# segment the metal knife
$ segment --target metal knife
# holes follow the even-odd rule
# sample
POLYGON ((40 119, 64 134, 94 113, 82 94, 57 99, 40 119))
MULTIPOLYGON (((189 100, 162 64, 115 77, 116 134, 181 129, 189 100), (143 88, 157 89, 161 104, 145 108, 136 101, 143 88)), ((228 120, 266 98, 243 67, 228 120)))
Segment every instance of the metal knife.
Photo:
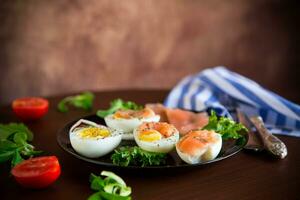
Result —
POLYGON ((282 159, 286 157, 288 152, 287 149, 286 145, 277 137, 273 135, 267 130, 261 117, 257 116, 253 116, 249 118, 251 119, 250 120, 256 128, 261 137, 262 140, 265 148, 267 150, 274 155, 282 159))
POLYGON ((248 141, 244 148, 244 149, 251 150, 258 152, 264 150, 264 145, 260 138, 257 134, 258 133, 254 132, 251 130, 252 128, 251 122, 240 109, 236 109, 238 121, 242 124, 249 130, 248 135, 248 141))

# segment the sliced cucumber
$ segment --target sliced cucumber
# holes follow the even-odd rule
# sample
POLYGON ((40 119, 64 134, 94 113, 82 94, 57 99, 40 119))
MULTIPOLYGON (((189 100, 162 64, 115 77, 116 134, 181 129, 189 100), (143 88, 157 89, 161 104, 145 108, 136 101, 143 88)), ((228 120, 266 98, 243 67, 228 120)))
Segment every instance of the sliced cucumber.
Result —
POLYGON ((120 183, 114 183, 106 185, 103 189, 105 192, 118 195, 123 196, 129 196, 131 193, 131 188, 129 187, 124 186, 119 184, 120 183))
POLYGON ((123 179, 112 172, 106 171, 102 171, 101 174, 102 176, 106 176, 110 178, 115 180, 115 181, 121 185, 126 186, 126 184, 123 179))
POLYGON ((118 195, 123 196, 129 196, 130 195, 132 191, 131 192, 131 187, 123 187, 122 189, 121 187, 120 194, 118 195))

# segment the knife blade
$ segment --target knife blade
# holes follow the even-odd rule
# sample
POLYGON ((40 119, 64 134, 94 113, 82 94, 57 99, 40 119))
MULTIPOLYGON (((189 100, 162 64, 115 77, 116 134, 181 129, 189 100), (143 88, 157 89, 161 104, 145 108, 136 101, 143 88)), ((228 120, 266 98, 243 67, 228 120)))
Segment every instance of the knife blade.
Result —
POLYGON ((258 152, 264 150, 264 146, 263 143, 257 134, 257 133, 252 131, 252 128, 251 123, 249 120, 241 110, 237 108, 236 110, 238 121, 242 124, 249 130, 248 135, 248 141, 246 145, 245 144, 244 149, 251 150, 258 152))

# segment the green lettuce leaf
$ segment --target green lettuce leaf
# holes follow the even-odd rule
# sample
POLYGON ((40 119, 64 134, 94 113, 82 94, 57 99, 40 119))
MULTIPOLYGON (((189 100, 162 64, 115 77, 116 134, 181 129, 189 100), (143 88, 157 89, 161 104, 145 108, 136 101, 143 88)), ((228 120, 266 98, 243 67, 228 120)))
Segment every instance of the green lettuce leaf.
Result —
POLYGON ((231 119, 224 117, 218 117, 214 111, 212 111, 210 116, 209 118, 209 122, 206 126, 201 129, 206 130, 212 130, 222 135, 222 137, 224 140, 229 139, 236 139, 243 138, 244 134, 242 133, 248 132, 248 129, 244 126, 241 124, 236 122, 231 119))
POLYGON ((143 106, 137 104, 131 101, 124 101, 121 99, 114 99, 110 104, 110 108, 106 110, 98 110, 96 115, 102 118, 106 117, 108 115, 112 114, 117 111, 121 109, 124 110, 139 110, 143 108, 143 106))

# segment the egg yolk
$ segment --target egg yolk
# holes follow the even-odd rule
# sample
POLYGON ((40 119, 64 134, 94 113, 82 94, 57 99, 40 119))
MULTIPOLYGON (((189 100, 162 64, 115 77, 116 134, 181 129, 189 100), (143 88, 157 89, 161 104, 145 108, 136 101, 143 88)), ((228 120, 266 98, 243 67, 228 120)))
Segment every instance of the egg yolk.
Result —
POLYGON ((141 132, 139 135, 139 139, 142 141, 149 142, 153 142, 161 139, 162 137, 162 136, 158 131, 154 130, 148 130, 141 132))
POLYGON ((80 136, 83 138, 96 138, 98 137, 103 138, 109 136, 110 134, 109 130, 105 129, 103 129, 95 127, 91 127, 89 128, 85 128, 85 129, 81 131, 80 136))

